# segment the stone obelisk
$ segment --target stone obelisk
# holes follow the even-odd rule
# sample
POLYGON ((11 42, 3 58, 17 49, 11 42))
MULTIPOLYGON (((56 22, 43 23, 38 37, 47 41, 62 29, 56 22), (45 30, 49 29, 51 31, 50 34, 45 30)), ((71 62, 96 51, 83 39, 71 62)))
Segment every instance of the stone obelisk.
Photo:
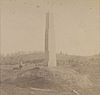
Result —
POLYGON ((56 56, 55 43, 55 38, 54 27, 54 23, 53 14, 49 12, 47 12, 46 15, 46 23, 45 36, 45 49, 46 61, 48 65, 48 67, 55 67, 56 65, 56 56))

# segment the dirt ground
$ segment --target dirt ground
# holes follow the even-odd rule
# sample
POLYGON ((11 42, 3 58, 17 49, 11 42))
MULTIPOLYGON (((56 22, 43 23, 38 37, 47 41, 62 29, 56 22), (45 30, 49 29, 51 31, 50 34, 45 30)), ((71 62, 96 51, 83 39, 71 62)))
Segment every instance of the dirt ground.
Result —
POLYGON ((2 77, 1 75, 2 81, 0 83, 0 91, 1 95, 100 95, 100 77, 98 73, 97 75, 97 72, 90 74, 81 74, 74 70, 75 69, 68 68, 56 67, 58 68, 51 69, 47 68, 35 69, 29 69, 28 67, 28 70, 24 69, 21 71, 15 71, 11 69, 5 69, 1 70, 1 71, 2 77), (93 77, 97 76, 96 79, 93 77))

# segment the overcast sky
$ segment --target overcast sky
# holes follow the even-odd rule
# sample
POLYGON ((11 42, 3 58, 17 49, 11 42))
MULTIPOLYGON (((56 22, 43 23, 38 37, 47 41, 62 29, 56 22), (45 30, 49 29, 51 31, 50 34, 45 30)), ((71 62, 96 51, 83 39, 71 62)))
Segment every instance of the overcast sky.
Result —
POLYGON ((49 8, 50 9, 53 10, 54 16, 54 31, 56 35, 56 50, 57 52, 62 51, 65 53, 77 55, 91 55, 96 54, 100 52, 100 12, 99 7, 100 9, 100 4, 99 0, 2 0, 1 7, 2 7, 1 16, 1 51, 3 54, 12 53, 19 51, 27 51, 25 52, 32 51, 40 51, 44 50, 44 43, 45 23, 45 14, 49 8), (54 6, 51 9, 50 5, 54 6), (49 2, 49 1, 53 1, 54 2, 49 2))

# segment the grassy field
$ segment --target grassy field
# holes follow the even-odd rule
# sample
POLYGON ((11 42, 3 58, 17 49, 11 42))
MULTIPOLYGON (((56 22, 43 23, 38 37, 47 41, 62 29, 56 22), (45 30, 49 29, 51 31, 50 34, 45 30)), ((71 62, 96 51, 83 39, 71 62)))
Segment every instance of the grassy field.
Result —
MULTIPOLYGON (((100 64, 99 57, 86 58, 85 60, 82 60, 82 58, 73 57, 69 58, 72 59, 74 58, 74 61, 72 60, 69 62, 71 63, 65 62, 66 57, 64 57, 60 56, 59 60, 59 64, 54 68, 49 68, 45 66, 40 66, 34 67, 34 63, 24 64, 22 68, 20 69, 18 69, 18 64, 12 64, 14 65, 9 64, 3 65, 0 66, 0 80, 1 78, 0 85, 0 91, 1 95, 100 95, 100 64), (61 60, 63 59, 64 61, 61 60), (81 62, 80 60, 81 58, 81 62), (60 63, 61 61, 61 65, 60 63)), ((68 59, 68 56, 67 57, 68 59)))

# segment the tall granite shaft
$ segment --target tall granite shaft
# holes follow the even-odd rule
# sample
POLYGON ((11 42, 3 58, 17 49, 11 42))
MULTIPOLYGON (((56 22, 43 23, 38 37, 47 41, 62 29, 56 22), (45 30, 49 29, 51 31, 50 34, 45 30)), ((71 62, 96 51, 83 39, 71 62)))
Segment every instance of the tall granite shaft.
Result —
POLYGON ((54 23, 53 14, 48 12, 47 14, 46 12, 46 23, 45 36, 45 49, 46 61, 48 65, 48 67, 55 67, 56 65, 56 56, 55 43, 55 38, 54 27, 54 23))

